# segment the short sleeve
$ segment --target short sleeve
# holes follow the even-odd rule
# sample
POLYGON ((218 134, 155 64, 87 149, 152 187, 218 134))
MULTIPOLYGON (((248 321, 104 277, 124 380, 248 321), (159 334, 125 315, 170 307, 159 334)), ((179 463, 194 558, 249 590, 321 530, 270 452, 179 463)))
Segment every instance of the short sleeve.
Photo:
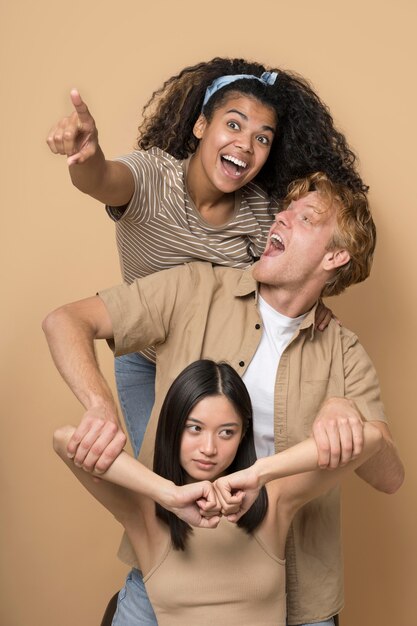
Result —
POLYGON ((178 192, 179 187, 183 202, 184 187, 182 162, 173 157, 159 148, 152 148, 147 151, 136 150, 130 154, 115 159, 127 166, 131 171, 134 181, 134 193, 129 203, 123 207, 114 207, 106 206, 107 213, 115 221, 129 221, 135 224, 143 224, 150 220, 157 215, 165 199, 169 197, 173 190, 178 192))
POLYGON ((387 422, 384 407, 381 398, 380 387, 378 377, 373 364, 370 358, 356 336, 342 329, 342 340, 344 359, 345 387, 345 396, 350 399, 354 400, 364 418, 368 421, 374 420, 387 422))
POLYGON ((145 152, 136 150, 131 154, 119 157, 115 160, 127 166, 131 172, 134 180, 134 193, 129 203, 123 207, 116 207, 106 206, 106 210, 109 216, 116 222, 122 219, 128 219, 136 223, 140 223, 147 220, 149 216, 150 202, 149 193, 150 184, 154 184, 157 177, 157 163, 145 152))
POLYGON ((152 274, 144 278, 135 280, 131 285, 125 284, 99 292, 99 296, 103 301, 111 318, 114 335, 113 343, 109 344, 112 348, 116 356, 142 350, 147 347, 164 343, 169 333, 174 312, 181 310, 182 302, 186 305, 193 288, 190 273, 185 265, 152 274))

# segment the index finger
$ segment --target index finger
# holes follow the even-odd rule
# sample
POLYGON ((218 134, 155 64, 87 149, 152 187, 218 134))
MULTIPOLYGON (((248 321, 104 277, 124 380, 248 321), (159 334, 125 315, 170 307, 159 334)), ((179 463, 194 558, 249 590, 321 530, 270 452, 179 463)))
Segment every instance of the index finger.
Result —
POLYGON ((77 89, 72 89, 70 93, 71 100, 74 107, 79 117, 81 123, 83 123, 91 121, 92 117, 86 104, 82 99, 80 94, 77 89))

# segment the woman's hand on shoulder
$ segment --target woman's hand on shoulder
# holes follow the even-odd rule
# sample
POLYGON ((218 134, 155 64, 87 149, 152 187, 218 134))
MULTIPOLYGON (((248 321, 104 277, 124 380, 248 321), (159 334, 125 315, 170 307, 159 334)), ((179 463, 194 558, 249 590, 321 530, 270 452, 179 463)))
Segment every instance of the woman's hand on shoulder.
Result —
POLYGON ((51 151, 55 154, 59 154, 66 155, 68 165, 82 164, 96 153, 98 148, 98 134, 94 119, 91 115, 87 106, 76 89, 70 91, 70 95, 74 110, 70 115, 61 119, 56 125, 51 128, 46 141, 51 151))
POLYGON ((329 324, 332 318, 340 325, 342 324, 338 319, 333 313, 331 309, 330 309, 323 303, 322 299, 319 299, 315 314, 315 328, 320 331, 324 331, 329 324))

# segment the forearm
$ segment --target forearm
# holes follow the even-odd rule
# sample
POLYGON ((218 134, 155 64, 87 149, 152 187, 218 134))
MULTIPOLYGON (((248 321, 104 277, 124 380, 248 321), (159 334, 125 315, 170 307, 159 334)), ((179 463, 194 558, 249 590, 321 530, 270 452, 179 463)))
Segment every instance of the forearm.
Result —
POLYGON ((165 507, 173 501, 172 493, 176 489, 173 484, 156 475, 123 451, 118 455, 106 472, 98 474, 94 471, 90 473, 83 470, 68 457, 67 446, 76 429, 70 425, 61 427, 55 431, 53 438, 53 448, 86 489, 122 523, 133 519, 136 525, 138 521, 138 512, 143 510, 146 503, 150 498, 165 507), (95 481, 92 476, 98 476, 103 480, 95 481))
POLYGON ((79 190, 89 195, 103 203, 112 206, 122 206, 128 203, 133 195, 134 187, 134 183, 132 175, 128 167, 120 162, 106 160, 99 145, 94 155, 84 162, 70 165, 69 170, 72 182, 79 190))
POLYGON ((116 404, 110 389, 99 368, 94 349, 94 339, 98 338, 99 332, 97 326, 90 320, 87 311, 88 305, 83 302, 90 303, 95 299, 87 299, 89 300, 64 306, 48 315, 42 324, 54 362, 58 370, 73 392, 87 410, 96 407, 101 407, 103 414, 103 418, 118 422, 116 404))
POLYGON ((318 476, 328 476, 329 480, 336 484, 344 472, 355 469, 366 461, 371 456, 381 449, 383 443, 380 431, 369 424, 364 424, 364 445, 361 454, 356 458, 345 465, 332 470, 329 469, 323 470, 318 469, 318 455, 317 446, 314 439, 311 437, 296 445, 273 456, 260 459, 255 463, 254 468, 257 474, 260 485, 264 485, 271 481, 307 472, 313 472, 318 476))
POLYGON ((271 481, 288 476, 317 469, 318 465, 318 455, 317 446, 313 438, 309 438, 277 454, 257 460, 253 467, 256 474, 259 486, 264 486, 271 481))
MULTIPOLYGON (((92 474, 111 483, 130 490, 142 496, 149 498, 167 508, 172 508, 177 504, 176 491, 176 487, 173 482, 165 479, 147 468, 141 463, 123 450, 104 473, 100 473, 93 471, 92 474)), ((54 449, 60 457, 64 459, 68 464, 73 463, 67 459, 67 446, 76 429, 72 426, 68 425, 60 428, 55 431, 53 439, 53 443, 54 449)))
POLYGON ((385 423, 376 421, 370 423, 382 433, 382 446, 379 452, 359 467, 356 471, 357 475, 378 490, 390 494, 395 493, 400 487, 404 480, 404 468, 397 449, 390 432, 385 423))

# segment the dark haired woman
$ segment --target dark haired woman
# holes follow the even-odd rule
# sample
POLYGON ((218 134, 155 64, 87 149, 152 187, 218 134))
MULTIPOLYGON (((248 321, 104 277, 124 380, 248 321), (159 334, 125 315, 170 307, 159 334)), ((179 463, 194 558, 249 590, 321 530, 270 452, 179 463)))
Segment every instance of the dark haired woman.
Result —
MULTIPOLYGON (((285 581, 284 554, 286 535, 293 516, 303 504, 333 487, 347 471, 347 467, 328 472, 317 469, 317 447, 311 438, 275 456, 256 461, 253 437, 251 404, 246 388, 237 373, 227 364, 203 360, 191 364, 174 381, 162 406, 156 437, 154 473, 125 453, 121 454, 103 476, 99 483, 67 458, 66 445, 74 429, 70 426, 59 429, 54 436, 55 449, 81 482, 125 527, 144 574, 144 581, 160 626, 187 626, 220 624, 239 625, 285 626, 285 581), (220 517, 222 506, 230 521, 237 521, 237 526, 220 517), (200 530, 219 526, 215 531, 200 530)), ((364 452, 348 466, 353 470, 379 449, 383 437, 373 425, 364 424, 364 452)))
MULTIPOLYGON (((286 70, 269 70, 261 64, 239 59, 216 58, 184 69, 165 82, 152 96, 144 109, 144 120, 140 128, 136 151, 115 161, 106 160, 99 145, 95 122, 77 91, 70 93, 75 111, 52 128, 47 140, 52 152, 67 155, 72 180, 79 189, 106 204, 108 213, 116 222, 117 239, 124 281, 129 283, 150 273, 192 260, 202 260, 233 267, 245 267, 262 253, 273 216, 291 181, 314 171, 323 171, 335 182, 343 182, 355 190, 365 188, 355 168, 355 158, 342 134, 336 130, 328 110, 305 80, 286 70)), ((139 451, 154 400, 154 352, 150 350, 143 354, 126 355, 116 360, 116 376, 119 395, 128 431, 135 453, 139 451)))

